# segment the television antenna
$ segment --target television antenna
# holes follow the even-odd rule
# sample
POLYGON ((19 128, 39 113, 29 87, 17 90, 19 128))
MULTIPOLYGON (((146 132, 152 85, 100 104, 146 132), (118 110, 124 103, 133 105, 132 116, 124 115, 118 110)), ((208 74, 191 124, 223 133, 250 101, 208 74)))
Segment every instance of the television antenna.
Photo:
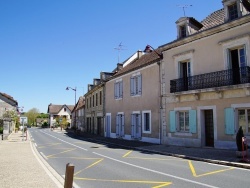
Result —
POLYGON ((178 7, 183 9, 184 17, 186 17, 185 10, 185 8, 191 7, 193 5, 177 5, 178 7))
POLYGON ((118 46, 118 47, 113 48, 118 51, 118 64, 120 61, 120 51, 123 50, 127 50, 122 47, 126 47, 124 45, 123 46, 121 41, 119 45, 118 46))

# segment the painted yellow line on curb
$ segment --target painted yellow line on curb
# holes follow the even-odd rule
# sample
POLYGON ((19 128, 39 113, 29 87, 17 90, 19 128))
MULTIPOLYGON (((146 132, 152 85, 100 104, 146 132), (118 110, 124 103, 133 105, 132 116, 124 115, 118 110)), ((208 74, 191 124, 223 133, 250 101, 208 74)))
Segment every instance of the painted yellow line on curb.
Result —
POLYGON ((196 173, 194 166, 193 166, 191 161, 190 160, 188 161, 190 169, 194 177, 200 177, 214 174, 227 171, 235 169, 235 167, 231 167, 226 169, 224 169, 213 171, 206 173, 198 175, 196 173))
POLYGON ((69 152, 75 150, 77 148, 72 148, 74 149, 70 149, 59 153, 46 156, 48 158, 52 158, 52 157, 60 154, 69 152))
POLYGON ((74 177, 74 179, 81 180, 90 181, 94 181, 109 182, 125 183, 133 183, 148 184, 160 184, 162 185, 158 185, 151 188, 160 188, 164 186, 167 186, 173 183, 171 182, 165 182, 149 181, 145 181, 129 180, 112 180, 102 179, 86 178, 74 177))

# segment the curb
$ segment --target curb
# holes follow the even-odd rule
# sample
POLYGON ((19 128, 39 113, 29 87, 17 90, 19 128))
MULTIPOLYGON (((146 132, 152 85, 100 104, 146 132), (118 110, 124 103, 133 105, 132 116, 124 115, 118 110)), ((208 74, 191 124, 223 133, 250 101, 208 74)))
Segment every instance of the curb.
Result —
POLYGON ((48 175, 57 186, 59 188, 63 188, 64 182, 64 181, 63 177, 58 174, 45 160, 39 153, 36 148, 34 144, 32 143, 31 139, 30 134, 28 131, 28 135, 31 149, 34 155, 42 167, 46 172, 48 175))
POLYGON ((239 168, 250 169, 250 164, 248 165, 246 165, 239 163, 224 161, 215 160, 207 159, 196 157, 189 156, 176 154, 154 150, 145 149, 138 147, 129 146, 115 143, 107 142, 108 141, 99 140, 91 138, 86 138, 86 140, 92 140, 100 142, 100 143, 104 143, 112 145, 119 146, 130 149, 138 150, 141 151, 148 152, 165 155, 179 158, 192 160, 205 162, 209 163, 222 165, 235 167, 239 168))

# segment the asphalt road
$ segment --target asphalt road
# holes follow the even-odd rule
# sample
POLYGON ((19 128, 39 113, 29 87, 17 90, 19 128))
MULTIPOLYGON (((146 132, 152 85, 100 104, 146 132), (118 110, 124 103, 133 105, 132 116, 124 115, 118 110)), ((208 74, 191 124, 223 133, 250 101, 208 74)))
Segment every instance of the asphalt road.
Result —
POLYGON ((183 159, 151 153, 147 153, 140 151, 126 149, 99 143, 94 143, 86 140, 72 137, 65 134, 51 131, 48 129, 39 129, 33 128, 29 130, 35 145, 38 151, 49 164, 53 168, 62 176, 64 176, 67 162, 75 165, 74 174, 74 183, 75 187, 94 188, 145 188, 180 187, 223 187, 228 188, 242 187, 250 188, 250 170, 236 168, 183 159))

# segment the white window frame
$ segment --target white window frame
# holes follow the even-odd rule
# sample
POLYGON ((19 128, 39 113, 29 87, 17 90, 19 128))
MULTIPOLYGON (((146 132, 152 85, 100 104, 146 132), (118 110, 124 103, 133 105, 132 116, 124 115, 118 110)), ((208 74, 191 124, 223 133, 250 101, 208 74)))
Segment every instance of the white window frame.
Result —
MULTIPOLYGON (((139 71, 138 73, 133 74, 130 79, 131 81, 132 83, 133 81, 133 86, 132 91, 130 91, 130 95, 133 96, 141 96, 142 93, 142 75, 139 71), (141 77, 141 80, 137 79, 140 77, 141 77), (139 83, 140 81, 141 81, 141 83, 139 83), (131 80, 132 79, 134 80, 131 80)), ((131 90, 132 85, 131 87, 130 85, 130 90, 131 90)), ((132 84, 131 82, 130 84, 132 84)))
POLYGON ((179 77, 180 79, 180 71, 181 73, 180 67, 180 63, 185 62, 189 62, 190 64, 190 76, 194 75, 193 74, 193 68, 194 57, 193 59, 194 50, 189 50, 191 51, 187 51, 182 53, 176 54, 173 56, 174 60, 176 75, 177 80, 179 77))
POLYGON ((146 134, 151 134, 152 130, 151 126, 152 118, 151 114, 151 110, 144 110, 146 111, 142 111, 142 132, 146 134), (149 115, 149 131, 145 130, 145 122, 144 115, 148 113, 149 115))
MULTIPOLYGON (((231 5, 236 3, 237 6, 238 18, 242 16, 242 14, 240 10, 241 6, 242 6, 240 2, 241 1, 235 0, 229 0, 226 2, 224 2, 224 6, 225 16, 226 21, 231 21, 230 19, 228 7, 231 6, 231 5)), ((234 18, 232 21, 235 20, 234 18)))
POLYGON ((248 61, 250 58, 250 52, 249 54, 250 47, 249 49, 250 43, 250 35, 244 35, 242 36, 238 36, 240 37, 228 39, 224 41, 220 41, 219 44, 221 44, 223 49, 224 61, 224 69, 226 70, 231 68, 230 54, 230 50, 242 47, 246 48, 245 49, 245 56, 246 66, 249 66, 249 62, 248 61))
POLYGON ((121 79, 119 79, 115 81, 114 86, 114 95, 115 99, 122 99, 123 97, 123 80, 121 79))
MULTIPOLYGON (((240 104, 232 104, 231 107, 235 109, 235 125, 236 133, 239 128, 238 115, 238 110, 246 109, 250 109, 250 103, 244 103, 240 104)), ((250 136, 250 132, 245 134, 247 135, 245 136, 250 136)), ((246 132, 245 130, 244 132, 246 132)))

